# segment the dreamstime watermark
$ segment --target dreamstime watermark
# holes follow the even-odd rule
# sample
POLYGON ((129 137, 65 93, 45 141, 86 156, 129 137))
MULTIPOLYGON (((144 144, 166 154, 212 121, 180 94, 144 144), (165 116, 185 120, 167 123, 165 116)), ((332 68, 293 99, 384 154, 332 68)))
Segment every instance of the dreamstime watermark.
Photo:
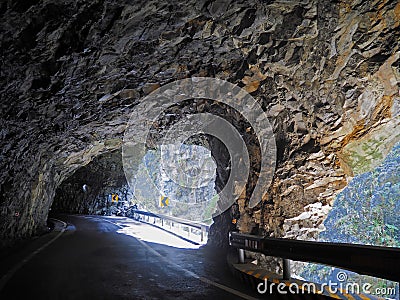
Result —
POLYGON ((326 283, 318 284, 311 282, 304 282, 300 284, 296 282, 291 282, 287 284, 284 282, 277 283, 265 281, 258 284, 257 289, 258 293, 263 294, 267 293, 272 294, 277 292, 280 294, 322 294, 325 292, 332 294, 340 293, 351 294, 363 294, 367 295, 372 294, 383 297, 396 296, 396 287, 379 287, 373 288, 370 283, 361 284, 353 282, 347 282, 348 278, 347 273, 341 271, 337 273, 335 282, 330 280, 326 283))
MULTIPOLYGON (((167 84, 154 91, 141 100, 132 114, 125 132, 122 148, 123 165, 127 181, 132 190, 142 188, 155 191, 162 195, 163 191, 159 188, 154 180, 154 176, 150 176, 151 170, 145 174, 147 182, 152 182, 148 186, 142 187, 135 186, 135 179, 140 168, 147 167, 143 160, 148 150, 146 146, 151 136, 157 131, 157 141, 152 141, 152 147, 160 151, 160 162, 163 173, 168 176, 169 180, 182 187, 192 189, 198 189, 206 186, 211 180, 215 180, 215 169, 210 161, 200 162, 195 166, 183 163, 181 158, 186 155, 182 145, 192 137, 201 134, 215 137, 224 144, 229 153, 230 161, 230 175, 223 189, 218 193, 219 201, 215 205, 214 216, 220 214, 229 208, 242 194, 245 189, 250 171, 250 161, 248 149, 241 133, 226 119, 210 111, 197 111, 197 107, 193 110, 197 113, 182 113, 182 107, 193 104, 200 100, 210 100, 221 103, 230 110, 238 112, 250 126, 258 140, 260 148, 260 169, 257 182, 249 201, 249 207, 255 207, 262 199, 272 181, 276 160, 276 147, 274 135, 266 114, 256 100, 242 88, 221 79, 204 77, 192 77, 167 84), (168 123, 165 129, 157 125, 160 120, 168 114, 178 121, 168 123)), ((210 199, 205 199, 200 203, 184 203, 193 209, 200 210, 210 209, 210 199)), ((178 206, 184 204, 170 199, 171 206, 178 206)))

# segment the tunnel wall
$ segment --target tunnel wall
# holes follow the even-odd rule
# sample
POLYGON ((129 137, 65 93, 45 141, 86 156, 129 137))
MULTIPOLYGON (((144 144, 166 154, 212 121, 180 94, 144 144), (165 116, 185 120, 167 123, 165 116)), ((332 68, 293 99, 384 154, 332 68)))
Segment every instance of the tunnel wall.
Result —
POLYGON ((118 194, 119 205, 128 200, 129 188, 125 178, 122 162, 121 148, 98 156, 85 166, 82 167, 77 170, 57 188, 52 206, 51 205, 52 212, 57 213, 92 214, 101 214, 104 208, 110 207, 112 204, 116 205, 117 203, 111 203, 109 197, 113 194, 118 194))
MULTIPOLYGON (((127 119, 141 98, 165 83, 193 76, 217 77, 239 85, 252 94, 267 112, 275 132, 278 154, 275 178, 266 198, 254 209, 247 208, 248 192, 238 200, 240 215, 238 229, 244 232, 258 231, 273 236, 285 236, 284 221, 302 213, 305 206, 316 203, 331 206, 338 191, 344 187, 352 176, 379 163, 399 138, 398 128, 399 98, 399 30, 400 4, 395 1, 240 1, 136 1, 90 0, 78 1, 9 1, 0 4, 0 29, 2 56, 0 88, 1 95, 0 226, 1 243, 6 244, 16 239, 32 236, 43 229, 57 187, 78 169, 100 154, 119 148, 127 119)), ((251 155, 256 156, 257 147, 249 145, 251 155)))

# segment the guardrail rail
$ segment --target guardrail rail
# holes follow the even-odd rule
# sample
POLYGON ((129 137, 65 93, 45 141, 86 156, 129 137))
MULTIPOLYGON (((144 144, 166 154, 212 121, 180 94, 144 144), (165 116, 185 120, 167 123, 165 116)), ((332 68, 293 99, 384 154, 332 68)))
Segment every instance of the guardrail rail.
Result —
POLYGON ((170 216, 163 215, 145 211, 137 210, 132 210, 135 219, 140 219, 150 224, 156 225, 156 226, 171 232, 187 240, 196 244, 205 244, 207 240, 210 225, 199 222, 192 221, 170 216), (143 218, 139 218, 139 216, 143 216, 143 218))
POLYGON ((292 260, 306 262, 319 263, 341 268, 361 274, 382 278, 398 282, 400 281, 400 248, 339 243, 317 242, 287 239, 272 238, 252 235, 235 232, 230 232, 229 237, 229 241, 230 245, 239 249, 239 261, 244 263, 244 250, 262 253, 268 256, 278 257, 284 259, 284 279, 290 279, 290 266, 288 260, 292 260))

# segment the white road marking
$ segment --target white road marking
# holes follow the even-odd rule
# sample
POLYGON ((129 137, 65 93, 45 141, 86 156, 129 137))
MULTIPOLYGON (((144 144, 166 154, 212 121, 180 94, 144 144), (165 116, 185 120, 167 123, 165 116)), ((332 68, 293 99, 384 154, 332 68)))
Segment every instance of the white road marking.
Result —
POLYGON ((52 218, 52 219, 57 221, 63 223, 64 226, 62 230, 52 239, 27 256, 6 273, 0 280, 0 291, 2 290, 10 278, 24 265, 28 262, 36 255, 47 247, 60 237, 64 232, 66 229, 67 225, 68 224, 60 220, 52 218))
MULTIPOLYGON (((191 271, 169 260, 163 256, 143 241, 137 238, 135 239, 142 245, 150 252, 168 264, 173 266, 176 268, 181 270, 189 276, 199 280, 209 285, 211 285, 218 288, 230 293, 247 300, 256 300, 258 299, 248 295, 247 295, 241 292, 226 286, 213 281, 206 278, 198 275, 191 271)), ((101 218, 100 220, 103 220, 112 224, 122 229, 125 228, 113 222, 106 219, 101 218)))

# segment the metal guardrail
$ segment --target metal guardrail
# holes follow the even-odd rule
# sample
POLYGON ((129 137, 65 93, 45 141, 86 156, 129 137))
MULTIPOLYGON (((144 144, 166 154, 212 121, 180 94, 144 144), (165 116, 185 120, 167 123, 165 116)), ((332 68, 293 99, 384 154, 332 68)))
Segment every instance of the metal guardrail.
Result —
MULTIPOLYGON (((244 259, 244 250, 262 253, 268 256, 273 256, 283 258, 284 262, 289 259, 291 260, 324 264, 341 268, 361 274, 382 278, 398 282, 400 281, 400 248, 361 245, 355 244, 316 242, 297 240, 272 238, 257 236, 235 232, 230 232, 229 237, 229 241, 230 245, 239 249, 239 259, 242 263, 244 259)), ((290 267, 286 261, 286 268, 284 263, 284 277, 289 277, 283 279, 290 279, 290 271, 290 267)))
MULTIPOLYGON (((165 229, 165 225, 167 225, 165 221, 168 221, 172 228, 176 224, 183 226, 188 228, 187 235, 189 235, 184 238, 193 242, 198 243, 189 237, 191 232, 190 228, 193 228, 200 233, 200 239, 199 243, 201 244, 205 242, 211 225, 204 224, 204 223, 187 220, 175 217, 163 215, 145 211, 137 210, 132 210, 133 214, 139 215, 147 217, 147 222, 156 225, 156 220, 160 220, 160 227, 165 229), (153 223, 149 222, 151 217, 153 219, 153 223)), ((180 235, 176 231, 168 230, 178 235, 180 235)))

